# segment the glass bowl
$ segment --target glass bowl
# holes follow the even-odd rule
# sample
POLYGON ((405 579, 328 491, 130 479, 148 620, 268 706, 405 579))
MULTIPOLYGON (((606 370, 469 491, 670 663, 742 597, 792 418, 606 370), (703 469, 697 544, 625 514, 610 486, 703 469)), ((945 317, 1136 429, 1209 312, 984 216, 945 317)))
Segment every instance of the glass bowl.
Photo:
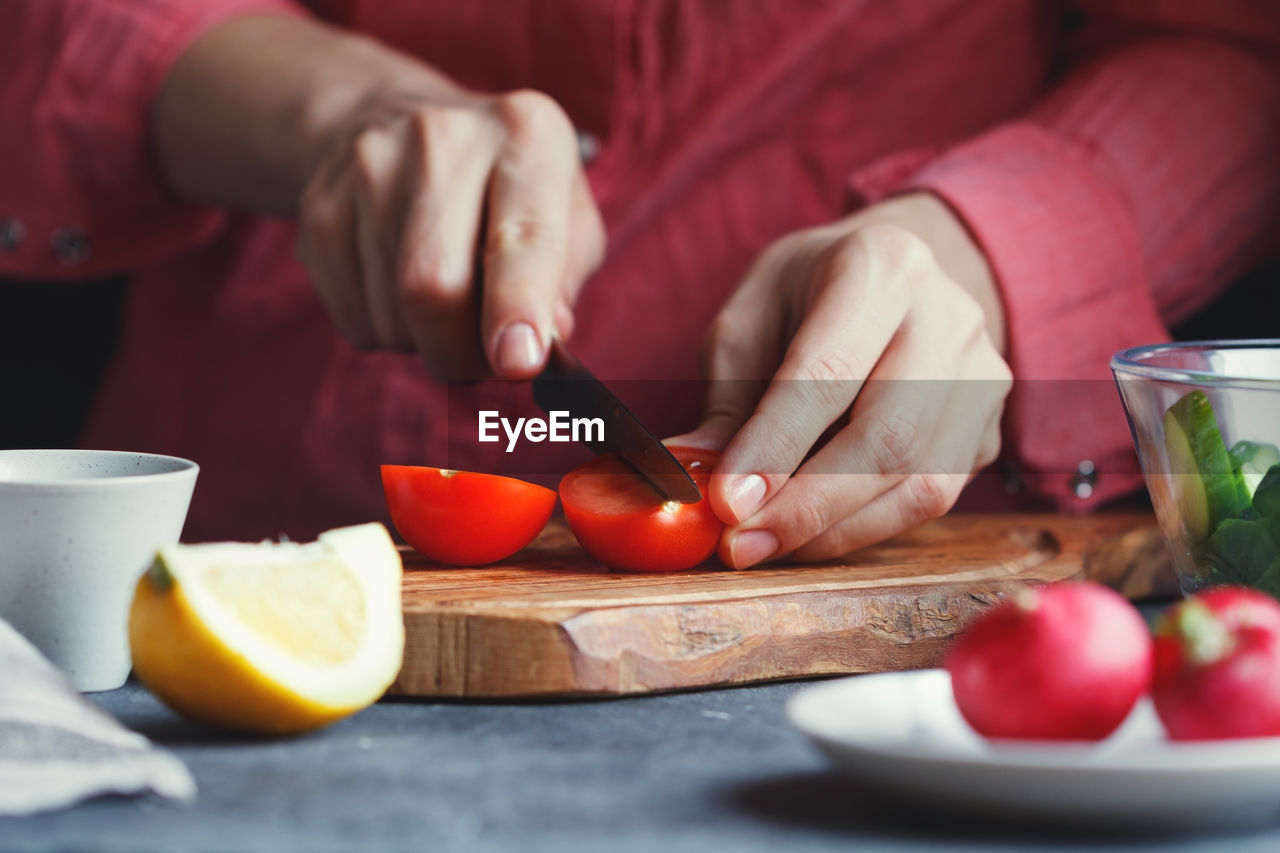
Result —
POLYGON ((1114 355, 1111 364, 1157 518, 1172 555, 1181 588, 1186 595, 1208 586, 1231 584, 1251 587, 1280 596, 1280 340, 1240 340, 1175 343, 1133 348, 1114 355))

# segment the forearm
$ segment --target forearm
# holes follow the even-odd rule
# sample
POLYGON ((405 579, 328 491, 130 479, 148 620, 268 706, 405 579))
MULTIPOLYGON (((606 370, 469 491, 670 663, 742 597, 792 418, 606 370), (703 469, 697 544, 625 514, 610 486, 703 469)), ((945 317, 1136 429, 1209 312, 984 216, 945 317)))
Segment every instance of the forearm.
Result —
POLYGON ((211 30, 185 51, 168 75, 156 101, 151 120, 151 137, 164 175, 171 189, 184 198, 284 216, 294 214, 300 192, 333 141, 339 138, 371 91, 382 89, 435 93, 457 91, 456 85, 427 66, 372 41, 305 18, 282 15, 260 15, 235 19, 211 30))
MULTIPOLYGON (((958 212, 982 248, 999 283, 1009 328, 1008 359, 1020 381, 1005 408, 1006 451, 1029 491, 1054 497, 1065 510, 1086 509, 1141 485, 1130 438, 1107 365, 1116 350, 1169 339, 1168 322, 1184 317, 1257 258, 1280 199, 1276 168, 1277 82, 1272 55, 1205 38, 1176 38, 1156 27, 1148 40, 1119 39, 1120 46, 1073 70, 1056 91, 1024 116, 942 153, 899 189, 933 192, 958 212), (1079 481, 1075 471, 1093 470, 1093 480, 1079 481)), ((1206 14, 1230 7, 1226 2, 1195 7, 1206 14)))

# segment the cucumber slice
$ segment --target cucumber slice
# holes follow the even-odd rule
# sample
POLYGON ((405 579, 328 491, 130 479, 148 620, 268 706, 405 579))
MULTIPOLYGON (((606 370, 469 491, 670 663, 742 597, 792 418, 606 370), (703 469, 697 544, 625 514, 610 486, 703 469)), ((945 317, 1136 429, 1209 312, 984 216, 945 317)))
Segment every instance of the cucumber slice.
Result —
POLYGON ((1233 445, 1229 452, 1233 468, 1237 470, 1247 489, 1250 496, 1254 495, 1265 474, 1273 467, 1280 465, 1280 450, 1273 445, 1243 440, 1233 445))
POLYGON ((1225 519, 1214 531, 1208 542, 1207 555, 1208 564, 1215 573, 1232 582, 1253 586, 1265 573, 1278 555, 1278 549, 1266 527, 1261 522, 1236 519, 1225 519))
POLYGON ((1236 517, 1249 506, 1249 497, 1242 479, 1235 471, 1207 396, 1199 390, 1186 394, 1170 407, 1164 418, 1165 439, 1170 471, 1174 475, 1183 517, 1189 533, 1196 539, 1201 539, 1225 520, 1236 517))
POLYGON ((1253 495, 1253 506, 1256 512, 1265 518, 1280 520, 1280 462, 1270 467, 1262 478, 1253 495))
POLYGON ((1179 515, 1190 538, 1195 542, 1202 542, 1210 533, 1210 519, 1206 492, 1197 468, 1189 441, 1172 413, 1167 412, 1164 419, 1165 440, 1173 492, 1176 497, 1179 515))

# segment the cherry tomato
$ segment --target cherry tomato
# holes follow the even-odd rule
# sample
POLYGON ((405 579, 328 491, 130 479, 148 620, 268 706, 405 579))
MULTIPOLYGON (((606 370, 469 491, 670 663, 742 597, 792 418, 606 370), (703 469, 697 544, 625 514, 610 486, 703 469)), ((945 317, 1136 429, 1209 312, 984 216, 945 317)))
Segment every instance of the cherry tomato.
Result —
POLYGON ((1172 740, 1196 740, 1280 736, 1280 604, 1266 594, 1242 588, 1222 587, 1202 592, 1170 608, 1156 626, 1155 671, 1152 698, 1158 714, 1172 740))
POLYGON ((538 485, 510 477, 429 467, 384 465, 381 469, 384 490, 395 528, 408 544, 431 559, 454 565, 469 566, 491 563, 510 556, 529 544, 545 526, 555 506, 556 492, 538 485))
POLYGON ((981 735, 998 738, 1054 740, 1099 740, 1113 732, 1125 719, 1151 682, 1152 642, 1147 626, 1135 608, 1116 592, 1093 583, 1070 583, 1024 590, 977 618, 951 646, 946 660, 957 705, 965 719, 981 735))
POLYGON ((599 562, 616 569, 637 572, 668 572, 692 568, 708 559, 715 550, 724 525, 716 518, 705 495, 709 477, 719 455, 711 451, 672 447, 672 451, 705 496, 694 505, 664 500, 653 488, 615 455, 601 455, 565 475, 558 487, 567 522, 583 548, 599 562))

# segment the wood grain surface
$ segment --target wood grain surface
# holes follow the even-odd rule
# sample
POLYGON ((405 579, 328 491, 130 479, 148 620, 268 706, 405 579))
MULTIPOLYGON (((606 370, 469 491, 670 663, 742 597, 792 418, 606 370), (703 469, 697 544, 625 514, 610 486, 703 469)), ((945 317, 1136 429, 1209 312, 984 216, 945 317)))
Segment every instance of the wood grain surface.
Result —
POLYGON ((817 564, 777 566, 734 572, 713 563, 688 572, 651 575, 614 573, 587 558, 562 523, 553 522, 529 548, 504 563, 480 568, 455 568, 432 563, 411 550, 404 551, 405 664, 392 693, 423 696, 512 697, 625 694, 716 686, 767 680, 937 666, 949 640, 969 619, 1017 589, 1091 574, 1148 596, 1167 588, 1167 571, 1152 554, 1153 519, 1144 513, 1086 517, 954 515, 842 559, 817 564))

